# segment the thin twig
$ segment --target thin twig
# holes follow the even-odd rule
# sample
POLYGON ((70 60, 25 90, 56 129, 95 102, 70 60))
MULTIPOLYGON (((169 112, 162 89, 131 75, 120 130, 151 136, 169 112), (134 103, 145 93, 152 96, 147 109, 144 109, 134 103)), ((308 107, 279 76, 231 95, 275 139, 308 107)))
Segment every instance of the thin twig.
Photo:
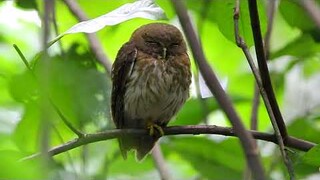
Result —
MULTIPOLYGON (((265 90, 263 86, 259 71, 256 67, 254 63, 253 57, 251 55, 249 49, 246 44, 246 43, 240 35, 239 29, 240 3, 239 5, 240 1, 238 0, 236 0, 236 5, 234 11, 234 27, 236 44, 241 48, 247 60, 255 78, 257 86, 259 89, 262 97, 265 103, 266 108, 269 116, 273 125, 277 123, 276 122, 272 109, 265 90)), ((277 133, 280 134, 280 132, 277 133)))
POLYGON ((167 165, 163 156, 159 142, 157 142, 153 148, 152 152, 151 152, 153 159, 154 163, 157 168, 161 178, 161 180, 170 180, 170 173, 168 169, 167 165))
POLYGON ((268 20, 267 29, 264 40, 265 46, 265 53, 267 61, 269 59, 270 49, 270 44, 274 21, 274 17, 276 8, 276 4, 277 0, 271 0, 267 1, 267 12, 268 20))
POLYGON ((27 68, 32 74, 33 72, 33 71, 30 65, 25 57, 19 48, 16 44, 13 44, 13 46, 17 52, 23 62, 27 68))
POLYGON ((252 103, 251 117, 250 120, 251 123, 250 128, 252 130, 257 130, 258 124, 258 111, 260 102, 260 98, 259 89, 258 85, 255 82, 254 89, 254 95, 252 103))
MULTIPOLYGON (((52 12, 52 22, 55 33, 55 36, 58 37, 60 33, 59 34, 59 30, 56 17, 56 8, 54 5, 54 8, 52 12)), ((60 52, 63 56, 65 53, 63 49, 62 42, 63 41, 58 41, 57 43, 58 43, 60 48, 60 52)))
MULTIPOLYGON (((86 34, 87 40, 88 38, 90 48, 95 55, 97 59, 102 65, 105 69, 108 75, 111 75, 111 69, 112 65, 110 60, 109 60, 107 56, 103 50, 101 43, 94 32, 90 34, 86 34)), ((78 20, 79 21, 84 21, 88 20, 88 18, 85 13, 81 10, 80 6, 78 5, 76 1, 72 0, 63 0, 66 5, 72 13, 78 20)))
MULTIPOLYGON (((148 131, 145 129, 116 129, 112 130, 90 134, 86 134, 80 138, 76 138, 66 143, 53 148, 49 150, 49 155, 54 156, 84 145, 96 142, 108 140, 118 138, 122 136, 143 135, 147 135, 148 131)), ((184 135, 188 134, 191 135, 208 134, 212 134, 228 136, 237 136, 232 128, 222 127, 211 125, 190 125, 188 126, 174 126, 163 128, 164 136, 173 135, 184 135)), ((307 151, 314 147, 317 144, 288 136, 288 140, 287 147, 294 148, 298 150, 307 151)), ((250 133, 255 139, 276 143, 277 144, 278 142, 276 138, 273 134, 268 133, 264 133, 256 131, 251 130, 246 132, 250 133)), ((22 160, 32 159, 39 156, 41 153, 37 153, 30 156, 23 158, 22 160)))
POLYGON ((259 158, 258 152, 254 145, 252 136, 246 130, 241 120, 235 110, 230 99, 226 94, 213 71, 208 64, 198 38, 192 25, 186 9, 182 1, 178 0, 171 0, 172 3, 177 14, 183 29, 185 33, 195 60, 199 67, 201 73, 204 79, 210 90, 215 97, 220 106, 225 113, 233 127, 235 132, 239 138, 243 149, 245 153, 247 161, 253 173, 255 178, 261 180, 265 179, 265 174, 261 162, 259 158))
POLYGON ((276 135, 281 153, 285 164, 289 173, 290 179, 294 179, 294 172, 292 164, 290 159, 287 154, 285 150, 285 145, 287 137, 288 136, 285 124, 278 105, 272 86, 266 59, 264 46, 263 44, 260 26, 259 16, 258 11, 257 4, 256 0, 248 0, 249 7, 251 24, 251 28, 253 33, 256 52, 256 56, 257 56, 260 75, 262 82, 262 86, 266 93, 267 98, 263 98, 266 104, 271 107, 269 115, 276 135))
POLYGON ((67 127, 79 137, 85 136, 84 135, 84 133, 83 133, 74 127, 73 126, 64 115, 59 108, 60 107, 57 107, 54 103, 50 97, 49 99, 51 104, 59 116, 67 127))
POLYGON ((301 5, 306 11, 308 15, 309 15, 316 25, 319 30, 320 28, 320 9, 319 4, 315 3, 317 2, 313 0, 298 0, 297 2, 301 4, 301 5))

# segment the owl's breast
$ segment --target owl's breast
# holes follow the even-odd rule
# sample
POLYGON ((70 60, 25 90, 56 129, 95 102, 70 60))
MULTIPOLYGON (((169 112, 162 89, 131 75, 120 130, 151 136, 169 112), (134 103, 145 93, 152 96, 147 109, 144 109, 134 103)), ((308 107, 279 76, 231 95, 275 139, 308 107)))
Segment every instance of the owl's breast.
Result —
POLYGON ((182 64, 171 64, 175 61, 165 61, 153 59, 145 59, 137 61, 126 86, 126 91, 124 100, 125 114, 126 119, 132 119, 136 121, 125 123, 129 125, 127 126, 138 127, 144 126, 146 121, 151 121, 161 123, 167 123, 178 111, 185 102, 189 96, 189 86, 191 82, 191 75, 189 67, 185 68, 182 64))

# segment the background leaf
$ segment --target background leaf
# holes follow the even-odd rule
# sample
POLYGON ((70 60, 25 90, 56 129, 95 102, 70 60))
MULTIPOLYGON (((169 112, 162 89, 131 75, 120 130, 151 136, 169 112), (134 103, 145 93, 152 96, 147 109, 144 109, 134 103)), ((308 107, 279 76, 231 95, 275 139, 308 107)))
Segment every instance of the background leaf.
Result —
POLYGON ((166 17, 163 11, 160 7, 155 4, 154 4, 152 0, 140 0, 142 1, 137 1, 134 3, 129 3, 122 6, 118 8, 113 11, 106 14, 90 20, 78 23, 72 27, 63 34, 68 34, 81 32, 92 33, 98 31, 104 27, 108 25, 115 25, 120 23, 137 17, 155 20, 165 19, 166 17))
POLYGON ((204 177, 211 179, 238 179, 241 177, 244 166, 244 161, 243 157, 242 152, 237 150, 238 145, 233 139, 229 139, 218 143, 205 137, 186 137, 182 138, 176 138, 172 139, 168 144, 164 144, 168 151, 172 151, 176 152, 180 157, 185 159, 204 177))

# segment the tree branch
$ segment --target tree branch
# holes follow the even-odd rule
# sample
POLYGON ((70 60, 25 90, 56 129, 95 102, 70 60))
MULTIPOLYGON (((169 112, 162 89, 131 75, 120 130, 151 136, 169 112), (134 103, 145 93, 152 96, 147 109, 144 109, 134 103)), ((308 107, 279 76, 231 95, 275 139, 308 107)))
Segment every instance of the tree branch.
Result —
POLYGON ((154 163, 158 170, 159 174, 161 178, 161 180, 170 180, 170 173, 168 169, 167 165, 163 156, 159 142, 157 142, 153 148, 151 153, 153 158, 154 163))
MULTIPOLYGON (((113 129, 115 130, 110 130, 102 132, 91 134, 86 134, 82 137, 76 138, 64 144, 55 147, 49 150, 49 155, 54 156, 73 149, 84 145, 100 141, 108 140, 117 138, 122 136, 143 135, 147 135, 148 131, 145 129, 113 129)), ((187 134, 192 135, 207 134, 212 134, 228 136, 237 136, 232 128, 222 127, 211 125, 190 125, 188 126, 174 126, 163 128, 164 136, 175 135, 183 135, 187 134)), ((303 151, 307 151, 317 144, 310 142, 302 140, 292 137, 288 136, 288 140, 287 147, 294 148, 303 151)), ((255 139, 271 142, 277 144, 278 142, 275 135, 268 133, 264 133, 256 131, 251 130, 246 132, 250 133, 255 139)), ((20 160, 25 160, 32 159, 39 156, 41 154, 37 153, 20 160)))
POLYGON ((251 135, 246 130, 234 108, 229 97, 225 93, 212 69, 211 69, 209 64, 208 64, 197 36, 192 26, 191 21, 184 6, 183 1, 179 0, 171 0, 172 3, 177 14, 183 29, 185 33, 195 60, 199 67, 201 73, 204 79, 210 90, 215 97, 220 106, 225 113, 234 128, 235 132, 239 138, 245 154, 248 163, 253 173, 255 178, 261 180, 265 179, 265 174, 259 158, 257 149, 254 144, 254 141, 251 135))
POLYGON ((250 16, 252 31, 253 33, 255 46, 259 69, 262 85, 262 86, 265 90, 269 101, 279 129, 285 145, 286 142, 287 132, 285 124, 278 105, 273 89, 270 77, 266 59, 262 37, 261 33, 259 17, 257 8, 257 4, 256 0, 249 0, 248 3, 249 4, 250 16))
MULTIPOLYGON (((110 60, 109 60, 107 56, 104 52, 101 44, 95 33, 90 33, 92 34, 86 34, 87 40, 88 38, 90 48, 95 55, 97 59, 103 66, 107 72, 108 75, 111 75, 111 69, 112 65, 110 60)), ((87 16, 85 14, 81 9, 77 2, 73 0, 63 0, 66 5, 72 13, 78 20, 79 21, 84 21, 88 20, 87 16)))
POLYGON ((277 138, 281 154, 290 176, 290 179, 294 179, 294 174, 293 167, 290 160, 285 151, 285 147, 287 136, 288 136, 285 124, 278 105, 273 89, 268 69, 264 46, 261 33, 259 16, 258 11, 257 4, 256 0, 249 0, 248 2, 249 6, 249 10, 251 23, 251 28, 253 33, 256 52, 261 80, 262 80, 262 86, 266 93, 267 98, 264 98, 265 104, 269 106, 270 104, 271 109, 267 108, 269 113, 270 118, 277 138))

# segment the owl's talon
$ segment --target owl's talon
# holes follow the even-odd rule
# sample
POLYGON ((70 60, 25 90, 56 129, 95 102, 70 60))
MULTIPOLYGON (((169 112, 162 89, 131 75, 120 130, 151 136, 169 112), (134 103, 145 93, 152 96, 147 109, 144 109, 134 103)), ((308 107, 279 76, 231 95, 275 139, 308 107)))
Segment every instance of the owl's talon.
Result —
POLYGON ((151 136, 155 136, 156 134, 155 135, 155 130, 159 131, 158 132, 157 135, 161 136, 160 137, 164 135, 164 132, 161 126, 158 125, 153 123, 148 123, 147 128, 148 130, 149 128, 149 135, 151 136))

